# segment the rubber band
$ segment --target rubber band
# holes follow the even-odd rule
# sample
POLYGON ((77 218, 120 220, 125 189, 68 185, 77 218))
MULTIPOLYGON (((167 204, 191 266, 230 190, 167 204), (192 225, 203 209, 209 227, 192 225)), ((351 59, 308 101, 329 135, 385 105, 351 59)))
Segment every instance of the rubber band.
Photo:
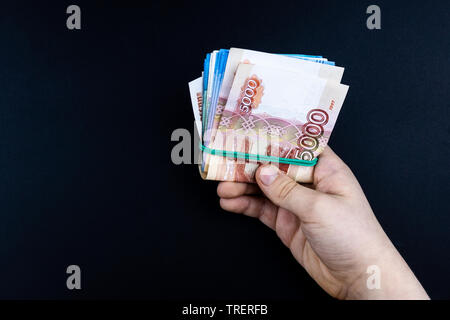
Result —
POLYGON ((249 160, 276 162, 287 164, 299 165, 308 167, 315 166, 318 160, 317 158, 311 160, 293 159, 276 157, 272 156, 254 154, 242 153, 244 152, 231 151, 212 149, 201 144, 200 145, 200 149, 204 152, 214 155, 225 156, 223 157, 239 158, 249 160))

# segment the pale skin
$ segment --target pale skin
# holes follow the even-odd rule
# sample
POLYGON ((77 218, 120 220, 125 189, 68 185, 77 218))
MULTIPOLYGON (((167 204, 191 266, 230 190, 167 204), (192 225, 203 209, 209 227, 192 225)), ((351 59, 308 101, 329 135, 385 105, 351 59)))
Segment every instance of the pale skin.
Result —
POLYGON ((220 198, 220 205, 225 210, 257 218, 276 232, 281 241, 289 248, 293 256, 315 281, 330 295, 339 299, 429 299, 427 294, 407 264, 403 259, 379 224, 357 180, 349 168, 328 146, 320 156, 314 172, 314 182, 310 185, 298 184, 273 165, 261 166, 256 173, 257 184, 251 184, 231 182, 220 182, 217 192, 220 198), (367 285, 367 279, 372 275, 367 272, 369 266, 378 266, 380 273, 380 288, 374 288, 367 285))

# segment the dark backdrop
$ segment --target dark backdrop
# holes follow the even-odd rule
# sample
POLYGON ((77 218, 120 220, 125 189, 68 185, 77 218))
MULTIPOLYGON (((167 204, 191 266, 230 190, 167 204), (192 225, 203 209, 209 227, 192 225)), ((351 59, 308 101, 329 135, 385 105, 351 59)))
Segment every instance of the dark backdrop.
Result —
POLYGON ((331 139, 331 146, 350 166, 358 178, 379 220, 432 298, 450 298, 450 207, 448 202, 450 46, 448 1, 374 1, 381 7, 382 30, 371 31, 366 28, 366 9, 373 1, 321 1, 285 2, 216 2, 179 4, 175 1, 150 2, 74 1, 3 1, 0 10, 0 298, 68 298, 273 299, 328 298, 295 261, 273 232, 255 220, 223 212, 218 205, 215 182, 201 180, 195 165, 175 166, 171 161, 171 134, 175 128, 186 128, 193 133, 193 120, 187 83, 200 75, 204 54, 215 49, 234 46, 270 52, 321 54, 345 67, 344 83, 350 85, 350 90, 331 139), (70 32, 66 27, 66 7, 73 3, 80 5, 82 13, 82 30, 70 32), (78 264, 82 270, 82 291, 69 291, 66 287, 66 266, 78 264))

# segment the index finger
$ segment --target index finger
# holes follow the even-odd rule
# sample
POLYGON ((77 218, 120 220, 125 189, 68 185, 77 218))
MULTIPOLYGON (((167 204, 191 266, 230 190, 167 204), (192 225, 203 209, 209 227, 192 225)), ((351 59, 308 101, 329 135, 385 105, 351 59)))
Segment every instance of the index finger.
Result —
POLYGON ((217 188, 217 194, 222 198, 233 198, 245 195, 259 194, 261 191, 257 185, 248 183, 236 182, 231 182, 227 181, 225 182, 220 182, 217 188))

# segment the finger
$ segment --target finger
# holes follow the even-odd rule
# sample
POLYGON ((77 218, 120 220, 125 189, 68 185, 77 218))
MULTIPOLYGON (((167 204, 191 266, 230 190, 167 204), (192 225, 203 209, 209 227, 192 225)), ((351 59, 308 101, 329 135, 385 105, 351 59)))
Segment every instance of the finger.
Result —
POLYGON ((248 195, 261 193, 259 187, 255 184, 244 183, 236 182, 222 182, 218 184, 217 190, 217 194, 222 198, 234 198, 243 195, 248 195))
POLYGON ((225 210, 236 213, 241 213, 247 216, 257 218, 266 225, 271 228, 275 230, 277 217, 277 207, 267 199, 262 197, 240 196, 240 197, 229 199, 221 198, 220 203, 221 207, 225 210))
POLYGON ((326 147, 319 157, 319 159, 315 169, 314 184, 318 190, 327 193, 339 195, 349 195, 354 194, 355 191, 360 189, 359 183, 349 168, 333 151, 330 147, 326 147))
POLYGON ((316 170, 318 168, 323 171, 329 172, 343 170, 349 169, 348 168, 342 159, 339 158, 329 146, 327 146, 323 151, 318 158, 318 162, 316 166, 316 170))
POLYGON ((297 233, 300 227, 300 221, 296 215, 286 209, 280 208, 277 213, 276 226, 276 232, 281 240, 287 247, 291 247, 291 244, 295 234, 297 233))
POLYGON ((257 169, 256 176, 256 180, 263 193, 276 205, 286 209, 292 212, 301 220, 307 220, 312 213, 312 211, 318 200, 320 193, 309 188, 300 185, 273 165, 265 165, 257 169))

